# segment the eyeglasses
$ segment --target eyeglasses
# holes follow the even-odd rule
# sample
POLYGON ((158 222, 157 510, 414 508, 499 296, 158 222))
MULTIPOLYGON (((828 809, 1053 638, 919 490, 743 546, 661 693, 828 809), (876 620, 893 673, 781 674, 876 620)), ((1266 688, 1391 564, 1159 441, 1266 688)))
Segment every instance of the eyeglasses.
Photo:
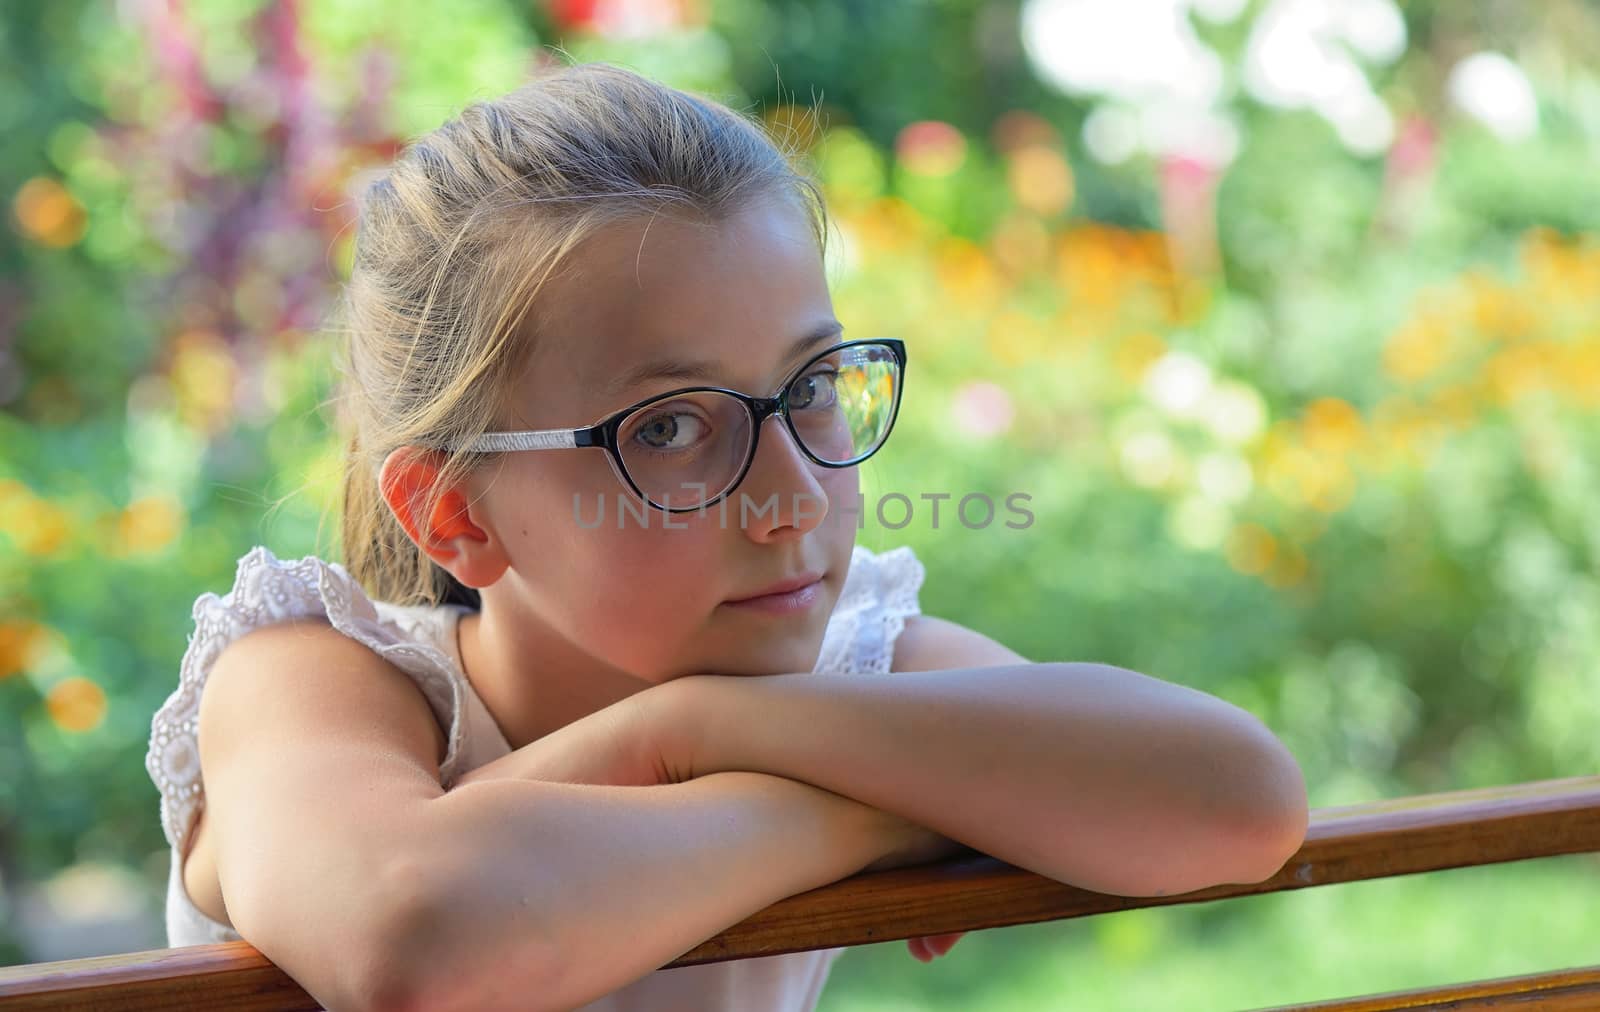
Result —
POLYGON ((651 506, 671 514, 702 510, 718 502, 743 480, 754 458, 762 425, 771 415, 779 415, 807 459, 826 468, 845 468, 866 460, 884 444, 897 416, 906 357, 902 339, 877 338, 845 342, 820 352, 790 374, 773 397, 754 397, 726 388, 707 386, 685 388, 651 397, 583 428, 486 433, 453 450, 486 453, 588 447, 605 448, 617 478, 651 506))

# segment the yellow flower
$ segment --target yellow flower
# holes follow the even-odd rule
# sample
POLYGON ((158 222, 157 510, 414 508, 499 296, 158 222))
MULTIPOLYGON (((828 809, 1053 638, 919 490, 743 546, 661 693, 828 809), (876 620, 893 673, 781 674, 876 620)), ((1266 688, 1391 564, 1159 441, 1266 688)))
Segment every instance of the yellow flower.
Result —
POLYGON ((898 254, 920 251, 926 232, 923 220, 913 207, 900 198, 891 196, 875 200, 861 212, 848 220, 866 255, 891 257, 898 254))
POLYGON ((63 549, 67 543, 71 529, 66 513, 51 502, 34 496, 24 488, 22 494, 13 494, 9 507, 0 513, 0 531, 9 535, 23 552, 35 556, 51 556, 63 549))
POLYGON ((1469 312, 1474 334, 1492 340, 1506 339, 1515 340, 1525 336, 1532 328, 1535 318, 1524 301, 1514 289, 1502 282, 1478 272, 1471 272, 1462 279, 1470 305, 1469 312))
POLYGON ((169 496, 160 495, 142 498, 133 502, 117 516, 113 554, 122 555, 156 553, 176 540, 183 527, 185 517, 180 505, 169 496))
POLYGON ((970 307, 980 311, 996 302, 1001 294, 1000 278, 992 263, 979 245, 958 236, 941 240, 937 249, 936 275, 941 289, 954 301, 967 303, 970 307))
POLYGON ((1374 409, 1369 446, 1377 462, 1377 470, 1387 470, 1403 466, 1420 466, 1422 458, 1417 446, 1420 430, 1419 417, 1412 403, 1393 397, 1382 400, 1374 409))
POLYGON ((1309 561, 1303 551, 1291 542, 1283 541, 1282 548, 1262 575, 1263 581, 1277 589, 1284 589, 1298 585, 1306 581, 1310 573, 1309 561))
POLYGON ((1005 218, 990 237, 990 244, 996 260, 1013 276, 1039 273, 1049 265, 1050 237, 1044 226, 1037 218, 1024 214, 1012 214, 1005 218))
POLYGON ((1359 412, 1347 402, 1335 397, 1322 397, 1314 401, 1307 407, 1302 423, 1303 436, 1308 447, 1320 453, 1347 454, 1357 447, 1365 436, 1365 426, 1359 412))
POLYGON ((1444 427, 1459 429, 1467 427, 1475 418, 1477 414, 1476 403, 1471 386, 1456 385, 1438 389, 1433 398, 1428 412, 1444 427))
POLYGON ((1550 350, 1547 343, 1537 341, 1510 346, 1497 353, 1487 364, 1487 374, 1490 388, 1502 405, 1509 405, 1531 391, 1544 388, 1550 371, 1548 364, 1550 350))
POLYGON ((34 241, 53 248, 70 247, 79 241, 86 232, 88 221, 87 212, 73 194, 60 183, 47 177, 36 177, 25 182, 14 197, 13 211, 22 233, 34 241))
POLYGON ((1414 382, 1422 379, 1438 368, 1444 362, 1447 338, 1442 323, 1431 315, 1409 321, 1390 336, 1382 353, 1383 367, 1389 376, 1403 382, 1414 382))
POLYGON ((1600 408, 1600 332, 1586 336, 1568 349, 1567 360, 1560 372, 1568 393, 1579 406, 1592 409, 1600 408))
POLYGON ((238 371, 231 352, 218 335, 209 331, 196 329, 184 332, 177 337, 171 369, 171 382, 181 416, 188 425, 208 432, 217 430, 230 418, 235 398, 235 384, 238 371))
POLYGON ((1319 428, 1307 438, 1298 438, 1304 430, 1288 422, 1275 422, 1261 442, 1257 455, 1257 471, 1264 486, 1281 502, 1293 507, 1307 506, 1325 513, 1337 512, 1347 506, 1354 496, 1357 480, 1347 455, 1355 446, 1353 433, 1365 429, 1351 429, 1346 410, 1353 413, 1354 408, 1328 397, 1328 403, 1311 414, 1319 428))
POLYGON ((1112 361, 1119 375, 1130 385, 1140 382, 1151 365, 1162 358, 1168 352, 1168 345, 1160 336, 1148 331, 1138 331, 1113 341, 1112 361))
POLYGON ((1074 180, 1070 166, 1061 153, 1054 148, 1043 144, 1030 144, 1019 148, 1010 154, 1007 164, 1007 177, 1010 188, 1019 205, 1041 216, 1048 217, 1060 214, 1070 206, 1074 195, 1074 180))
POLYGON ((1306 493, 1306 501, 1313 509, 1329 514, 1338 512, 1348 506, 1354 497, 1357 484, 1356 477, 1344 458, 1322 458, 1314 480, 1308 483, 1309 487, 1306 493))
POLYGON ((46 628, 35 622, 23 619, 0 620, 0 680, 29 668, 34 661, 46 638, 46 628))
POLYGON ((80 676, 73 676, 64 679, 52 687, 46 695, 46 706, 53 721, 64 731, 78 733, 90 731, 101 723, 107 711, 107 701, 103 689, 90 679, 80 676))
POLYGON ((1095 308, 1107 309, 1116 308, 1123 290, 1132 279, 1110 237, 1115 230, 1096 226, 1082 226, 1061 236, 1057 245, 1057 268, 1058 282, 1070 301, 1076 303, 1081 302, 1095 308))
POLYGON ((1572 303, 1587 304, 1600 285, 1600 249, 1589 244, 1565 240, 1551 228, 1535 228, 1527 233, 1521 250, 1523 266, 1542 305, 1572 303))

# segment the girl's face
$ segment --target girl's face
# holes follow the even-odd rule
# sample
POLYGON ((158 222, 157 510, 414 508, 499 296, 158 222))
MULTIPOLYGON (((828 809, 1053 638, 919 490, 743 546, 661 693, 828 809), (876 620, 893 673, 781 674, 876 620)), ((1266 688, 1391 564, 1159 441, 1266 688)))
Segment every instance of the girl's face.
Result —
MULTIPOLYGON (((811 670, 849 567, 856 525, 857 479, 856 468, 828 469, 808 461, 779 417, 762 424, 754 457, 741 484, 703 513, 666 514, 642 507, 616 476, 603 449, 510 453, 489 477, 473 514, 491 529, 511 567, 484 594, 486 618, 498 611, 531 641, 560 635, 563 646, 651 683, 699 672, 754 675, 811 670), (783 580, 824 573, 813 604, 799 613, 773 614, 728 605, 783 580), (631 499, 633 513, 617 509, 631 499)), ((812 354, 848 338, 837 331, 798 351, 797 340, 837 326, 817 244, 801 210, 770 200, 716 223, 691 224, 663 217, 611 226, 578 248, 567 271, 545 287, 541 326, 525 371, 512 387, 511 429, 578 428, 650 396, 700 384, 769 397, 812 354)), ((529 656, 551 656, 530 641, 529 656)))

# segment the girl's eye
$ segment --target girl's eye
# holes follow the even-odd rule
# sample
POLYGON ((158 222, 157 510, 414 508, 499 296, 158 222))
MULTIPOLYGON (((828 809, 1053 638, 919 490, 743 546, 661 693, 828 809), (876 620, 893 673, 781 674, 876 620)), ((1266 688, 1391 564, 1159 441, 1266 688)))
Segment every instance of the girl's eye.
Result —
POLYGON ((791 386, 789 392, 789 407, 794 410, 811 410, 830 407, 836 400, 838 371, 829 369, 815 371, 799 378, 791 386))
POLYGON ((695 445, 703 436, 707 430, 705 423, 693 413, 682 411, 664 411, 651 414, 638 423, 631 438, 644 448, 655 451, 667 451, 687 449, 695 445))

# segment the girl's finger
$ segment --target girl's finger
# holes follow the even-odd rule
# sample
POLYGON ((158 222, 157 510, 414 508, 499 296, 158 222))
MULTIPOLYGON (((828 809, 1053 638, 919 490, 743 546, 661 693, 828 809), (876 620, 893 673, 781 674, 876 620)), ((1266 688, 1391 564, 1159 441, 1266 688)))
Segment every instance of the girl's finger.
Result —
POLYGON ((908 949, 913 957, 924 963, 930 962, 934 957, 928 950, 925 939, 919 937, 907 939, 908 949))

